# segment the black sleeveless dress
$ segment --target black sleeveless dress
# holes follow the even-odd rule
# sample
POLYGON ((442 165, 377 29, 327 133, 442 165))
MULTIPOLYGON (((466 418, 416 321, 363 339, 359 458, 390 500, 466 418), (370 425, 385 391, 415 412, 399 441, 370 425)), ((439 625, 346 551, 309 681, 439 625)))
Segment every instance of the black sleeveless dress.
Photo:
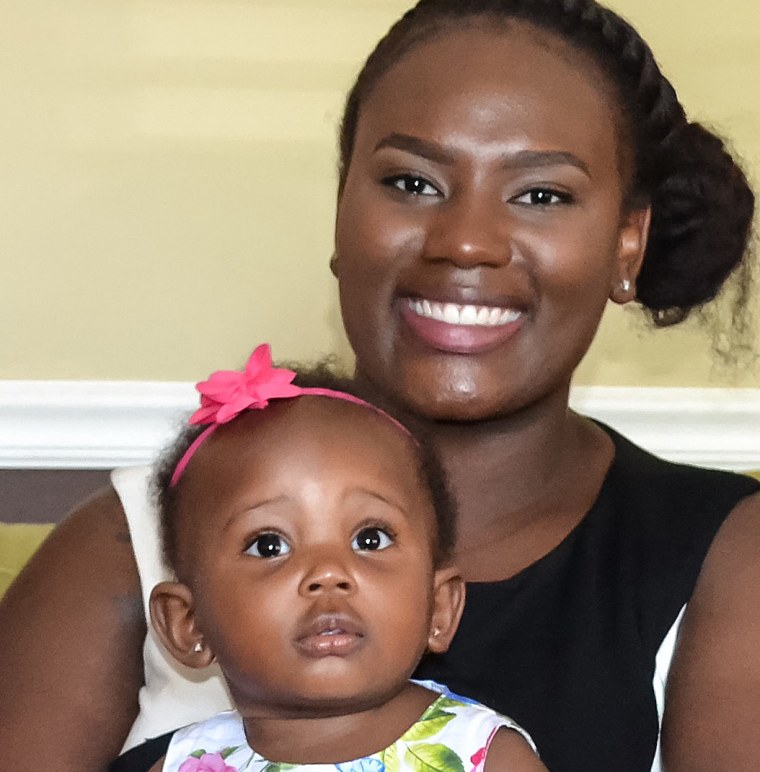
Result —
MULTIPOLYGON (((580 524, 553 551, 511 579, 496 583, 468 583, 465 614, 449 653, 425 658, 414 677, 434 679, 513 718, 531 734, 550 772, 649 772, 656 749, 659 725, 653 683, 657 650, 693 591, 704 558, 719 527, 739 500, 759 489, 757 481, 743 476, 669 463, 652 456, 608 428, 616 453, 595 503, 580 524)), ((161 756, 169 743, 171 733, 125 753, 112 767, 113 772, 145 770, 161 756)))

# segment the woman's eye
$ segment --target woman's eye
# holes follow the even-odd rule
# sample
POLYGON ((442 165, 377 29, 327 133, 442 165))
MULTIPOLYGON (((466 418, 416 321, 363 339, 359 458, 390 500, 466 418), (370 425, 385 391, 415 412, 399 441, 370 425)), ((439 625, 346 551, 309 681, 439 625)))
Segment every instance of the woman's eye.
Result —
POLYGON ((385 549, 393 544, 393 539, 387 532, 380 528, 376 527, 367 527, 360 530, 356 535, 353 540, 352 546, 355 551, 372 551, 385 549))
POLYGON ((275 533, 265 533, 258 536, 245 551, 247 555, 263 558, 273 558, 288 554, 291 548, 287 541, 282 537, 275 533))
POLYGON ((383 179, 384 184, 395 188, 410 195, 417 196, 436 196, 441 193, 437 188, 425 179, 421 177, 412 175, 397 175, 383 179))
POLYGON ((533 206, 545 206, 568 203, 572 200, 569 194, 546 188, 534 188, 513 199, 515 202, 526 204, 533 206))

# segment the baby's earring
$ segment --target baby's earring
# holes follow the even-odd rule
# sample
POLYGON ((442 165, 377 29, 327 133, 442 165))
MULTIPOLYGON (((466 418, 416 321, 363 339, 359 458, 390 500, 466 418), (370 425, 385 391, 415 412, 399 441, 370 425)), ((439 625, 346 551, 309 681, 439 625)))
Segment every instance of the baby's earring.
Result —
MULTIPOLYGON (((203 654, 206 650, 205 643, 201 640, 197 640, 193 645, 192 650, 195 654, 203 654)), ((207 664, 211 664, 216 662, 216 657, 213 653, 209 652, 211 655, 209 660, 208 660, 207 664)))

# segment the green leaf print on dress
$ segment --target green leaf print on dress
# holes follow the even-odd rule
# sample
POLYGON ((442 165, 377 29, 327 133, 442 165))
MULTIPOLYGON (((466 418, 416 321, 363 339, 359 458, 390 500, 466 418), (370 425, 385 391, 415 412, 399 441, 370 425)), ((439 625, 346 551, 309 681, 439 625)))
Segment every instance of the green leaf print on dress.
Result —
POLYGON ((534 747, 528 735, 510 719, 465 698, 461 699, 430 681, 418 684, 440 693, 411 727, 389 747, 359 759, 335 763, 299 764, 273 762, 254 752, 246 742, 242 719, 237 711, 228 711, 176 732, 167 754, 166 772, 286 772, 290 770, 308 772, 445 772, 483 772, 489 744, 496 732, 503 727, 516 730, 534 747))

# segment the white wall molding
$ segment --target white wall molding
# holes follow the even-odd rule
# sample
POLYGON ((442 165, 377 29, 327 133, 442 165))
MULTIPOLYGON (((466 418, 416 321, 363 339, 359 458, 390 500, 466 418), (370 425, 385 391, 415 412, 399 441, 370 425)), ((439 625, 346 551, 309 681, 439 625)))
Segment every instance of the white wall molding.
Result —
POLYGON ((196 404, 196 395, 192 384, 175 382, 25 381, 0 381, 0 468, 72 469, 77 468, 104 469, 146 462, 175 435, 183 418, 196 404))
MULTIPOLYGON (((101 469, 147 462, 173 437, 182 420, 197 404, 193 384, 176 382, 0 381, 0 468, 101 469)), ((604 421, 647 449, 672 460, 730 469, 760 468, 760 389, 623 388, 617 387, 580 387, 573 391, 573 408, 604 421)))

